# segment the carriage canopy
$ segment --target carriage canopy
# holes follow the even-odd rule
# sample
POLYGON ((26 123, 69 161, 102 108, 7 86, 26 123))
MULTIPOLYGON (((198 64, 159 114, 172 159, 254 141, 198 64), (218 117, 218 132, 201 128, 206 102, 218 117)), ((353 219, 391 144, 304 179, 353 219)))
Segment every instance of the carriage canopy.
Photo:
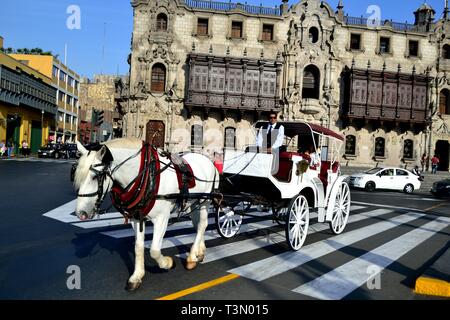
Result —
MULTIPOLYGON (((296 137, 294 136, 301 135, 316 134, 323 135, 337 139, 337 140, 344 141, 344 137, 341 135, 327 128, 315 124, 311 124, 304 122, 297 121, 293 122, 277 122, 284 126, 285 130, 285 136, 291 138, 296 137)), ((261 128, 266 122, 259 122, 255 125, 257 129, 261 128)))

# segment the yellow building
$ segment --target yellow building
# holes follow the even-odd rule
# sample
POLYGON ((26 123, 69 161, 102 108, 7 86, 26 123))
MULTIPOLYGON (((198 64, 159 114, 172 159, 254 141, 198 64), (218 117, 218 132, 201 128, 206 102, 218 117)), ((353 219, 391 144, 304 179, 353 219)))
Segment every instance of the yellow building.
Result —
POLYGON ((10 142, 14 143, 16 155, 23 141, 27 141, 30 146, 33 153, 37 152, 40 146, 48 142, 49 131, 54 122, 55 117, 57 113, 57 107, 55 103, 56 95, 56 90, 52 85, 52 79, 5 54, 0 51, 0 141, 10 142))
POLYGON ((79 112, 79 92, 80 76, 72 70, 66 66, 53 56, 18 54, 11 54, 10 56, 39 71, 51 79, 52 86, 58 91, 55 100, 58 110, 55 121, 55 127, 51 128, 49 139, 64 142, 68 141, 73 142, 77 139, 79 112))

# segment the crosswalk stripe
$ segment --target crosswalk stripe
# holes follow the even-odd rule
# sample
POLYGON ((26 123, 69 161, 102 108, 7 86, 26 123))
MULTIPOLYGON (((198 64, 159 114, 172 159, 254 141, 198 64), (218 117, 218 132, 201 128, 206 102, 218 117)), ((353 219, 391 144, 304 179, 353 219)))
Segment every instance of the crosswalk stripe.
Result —
POLYGON ((295 292, 320 299, 331 299, 335 300, 343 298, 367 282, 373 275, 369 276, 368 269, 372 266, 378 266, 382 270, 425 241, 449 225, 449 221, 437 219, 407 233, 343 265, 293 290, 295 292))
MULTIPOLYGON (((122 225, 124 222, 122 215, 117 212, 108 213, 97 217, 92 220, 84 221, 80 221, 74 212, 76 208, 77 198, 44 214, 43 216, 74 225, 74 226, 86 229, 109 227, 122 225)), ((102 234, 111 237, 118 239, 130 237, 134 237, 134 232, 130 226, 129 228, 102 232, 102 234)), ((183 229, 192 227, 192 221, 187 221, 179 222, 168 228, 168 231, 182 230, 183 229)), ((257 213, 258 217, 263 218, 272 214, 269 212, 257 213)), ((146 235, 151 235, 153 232, 153 226, 146 227, 146 235)), ((352 205, 351 210, 359 210, 367 207, 356 205, 352 205)), ((310 218, 313 219, 317 218, 317 212, 312 212, 310 218)), ((213 217, 207 221, 210 225, 216 222, 213 217)), ((245 219, 251 218, 243 216, 245 219)))
MULTIPOLYGON (((170 248, 183 245, 192 244, 195 239, 196 233, 192 233, 188 234, 180 235, 172 237, 163 239, 162 249, 170 248)), ((255 230, 261 230, 276 226, 271 220, 269 221, 264 221, 252 223, 245 224, 241 226, 240 232, 243 233, 255 230)), ((220 238, 220 235, 214 230, 210 230, 205 233, 205 241, 207 241, 220 238)), ((151 240, 145 242, 145 247, 150 249, 151 240)))
POLYGON ((44 214, 43 216, 61 221, 67 223, 68 223, 76 222, 81 221, 74 215, 69 214, 75 212, 77 199, 75 199, 44 214))
POLYGON ((271 257, 233 269, 227 271, 230 273, 238 274, 244 277, 259 281, 264 280, 297 267, 308 262, 352 244, 385 231, 396 227, 400 225, 424 216, 424 214, 410 212, 389 220, 377 223, 339 235, 327 239, 304 247, 299 252, 287 252, 271 257))
MULTIPOLYGON (((130 237, 134 237, 135 233, 131 226, 130 228, 118 230, 109 231, 101 232, 101 234, 112 237, 118 239, 130 237)), ((177 222, 167 228, 167 232, 181 230, 185 229, 189 229, 193 232, 193 225, 191 220, 186 220, 188 221, 177 222)), ((153 231, 153 226, 154 225, 150 224, 146 226, 145 235, 152 235, 153 231)), ((208 225, 212 225, 215 224, 215 218, 208 218, 208 225)), ((243 222, 253 217, 243 216, 243 222)), ((259 217, 264 217, 269 215, 267 212, 258 216, 259 217)))
POLYGON ((103 227, 115 226, 117 225, 124 224, 124 219, 119 213, 117 214, 121 217, 120 218, 91 220, 86 222, 83 222, 73 223, 74 226, 80 227, 84 229, 98 228, 103 227))
MULTIPOLYGON (((228 244, 216 246, 208 249, 204 259, 203 264, 222 259, 228 257, 259 249, 268 246, 286 241, 286 238, 283 231, 282 235, 278 233, 273 233, 269 235, 241 241, 238 241, 228 244)), ((348 217, 348 223, 353 223, 392 212, 392 210, 379 209, 348 217)), ((309 235, 329 229, 329 224, 317 223, 310 226, 308 234, 309 235)), ((185 253, 176 255, 179 257, 185 258, 188 254, 185 253)))

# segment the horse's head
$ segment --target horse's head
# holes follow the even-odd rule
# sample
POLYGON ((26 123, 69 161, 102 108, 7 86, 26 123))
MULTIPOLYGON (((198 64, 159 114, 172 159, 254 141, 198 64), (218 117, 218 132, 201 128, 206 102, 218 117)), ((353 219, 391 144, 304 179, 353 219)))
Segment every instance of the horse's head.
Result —
POLYGON ((99 151, 89 151, 77 141, 77 146, 82 155, 78 163, 77 169, 75 173, 74 185, 78 192, 78 196, 76 210, 75 212, 78 218, 82 220, 93 219, 98 212, 105 195, 111 188, 113 183, 110 173, 110 166, 113 158, 109 148, 104 144, 99 151))

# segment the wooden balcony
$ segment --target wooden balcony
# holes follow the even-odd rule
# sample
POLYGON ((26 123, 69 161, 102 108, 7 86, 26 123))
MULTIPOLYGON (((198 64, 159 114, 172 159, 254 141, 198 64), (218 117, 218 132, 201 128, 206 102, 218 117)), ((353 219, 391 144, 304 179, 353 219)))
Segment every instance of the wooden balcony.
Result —
POLYGON ((264 112, 277 111, 281 109, 279 96, 280 86, 279 86, 282 62, 274 60, 261 60, 231 57, 223 57, 200 54, 191 54, 188 59, 190 68, 185 103, 190 112, 194 108, 201 108, 207 117, 210 109, 219 109, 225 113, 230 110, 236 111, 241 115, 247 111, 258 113, 264 112))
POLYGON ((419 124, 426 125, 429 121, 428 95, 430 78, 423 75, 410 74, 358 69, 350 69, 345 71, 344 102, 341 111, 343 118, 355 119, 376 120, 384 122, 419 124))

